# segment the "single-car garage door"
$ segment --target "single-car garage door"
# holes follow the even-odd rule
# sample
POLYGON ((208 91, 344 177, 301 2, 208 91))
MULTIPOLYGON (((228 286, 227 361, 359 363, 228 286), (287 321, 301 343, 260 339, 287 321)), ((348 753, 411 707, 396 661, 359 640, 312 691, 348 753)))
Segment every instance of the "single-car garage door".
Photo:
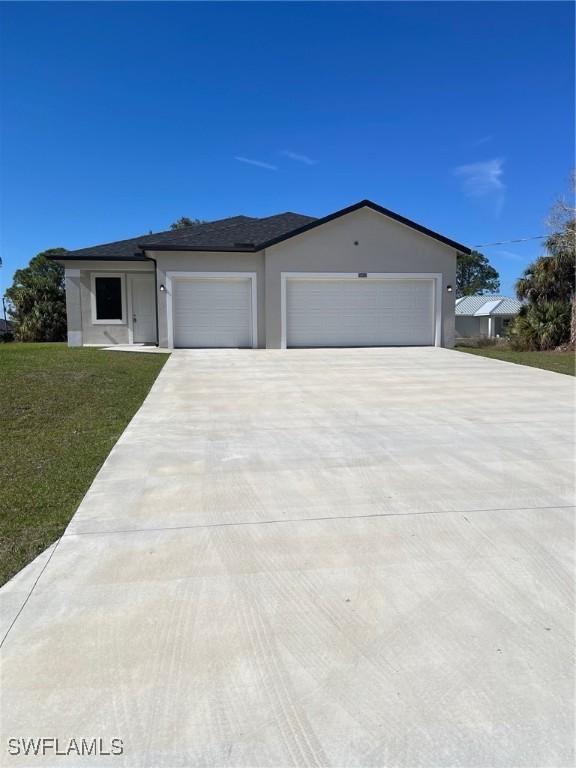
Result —
POLYGON ((244 348, 253 346, 252 297, 252 283, 250 278, 239 277, 205 278, 178 277, 172 280, 172 301, 174 346, 188 348, 244 348))
POLYGON ((435 344, 435 280, 431 278, 383 278, 367 276, 346 278, 302 277, 286 279, 286 347, 351 346, 425 346, 435 344))

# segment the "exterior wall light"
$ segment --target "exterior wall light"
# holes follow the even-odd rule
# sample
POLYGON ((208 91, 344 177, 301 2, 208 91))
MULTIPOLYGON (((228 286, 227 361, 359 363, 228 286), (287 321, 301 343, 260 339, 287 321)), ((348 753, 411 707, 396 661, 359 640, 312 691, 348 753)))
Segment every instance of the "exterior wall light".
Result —
MULTIPOLYGON (((452 285, 447 285, 447 292, 451 293, 453 290, 452 285)), ((162 291, 162 288, 161 289, 162 291)))
POLYGON ((165 292, 166 290, 165 286, 163 285, 165 284, 161 284, 159 287, 160 292, 165 292))

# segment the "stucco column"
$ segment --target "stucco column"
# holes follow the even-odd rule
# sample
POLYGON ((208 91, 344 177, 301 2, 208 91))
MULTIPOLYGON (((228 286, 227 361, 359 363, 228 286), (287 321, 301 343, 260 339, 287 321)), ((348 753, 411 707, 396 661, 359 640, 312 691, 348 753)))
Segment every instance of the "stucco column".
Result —
POLYGON ((81 307, 81 299, 80 270, 65 268, 66 309, 67 313, 68 347, 83 346, 81 307))

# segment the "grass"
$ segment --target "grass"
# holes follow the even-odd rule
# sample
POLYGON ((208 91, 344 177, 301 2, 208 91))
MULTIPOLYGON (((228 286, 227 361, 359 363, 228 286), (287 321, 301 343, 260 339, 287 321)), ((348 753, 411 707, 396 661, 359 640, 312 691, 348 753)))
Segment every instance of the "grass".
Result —
POLYGON ((69 349, 65 344, 0 344, 0 433, 3 439, 0 467, 0 584, 4 583, 60 536, 109 452, 144 399, 166 360, 166 355, 110 352, 87 348, 69 349))
POLYGON ((464 352, 523 365, 540 368, 572 376, 576 375, 576 357, 573 351, 517 351, 499 346, 478 347, 458 346, 458 350, 464 352))

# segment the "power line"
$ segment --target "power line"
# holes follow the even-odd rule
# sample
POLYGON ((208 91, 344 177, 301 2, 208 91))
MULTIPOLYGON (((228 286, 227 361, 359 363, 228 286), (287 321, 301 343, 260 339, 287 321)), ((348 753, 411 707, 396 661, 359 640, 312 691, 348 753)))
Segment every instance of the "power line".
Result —
POLYGON ((473 246, 475 248, 487 247, 492 246, 507 244, 523 242, 539 239, 544 239, 548 236, 542 235, 544 236, 534 236, 516 239, 512 239, 490 243, 481 244, 473 246))

